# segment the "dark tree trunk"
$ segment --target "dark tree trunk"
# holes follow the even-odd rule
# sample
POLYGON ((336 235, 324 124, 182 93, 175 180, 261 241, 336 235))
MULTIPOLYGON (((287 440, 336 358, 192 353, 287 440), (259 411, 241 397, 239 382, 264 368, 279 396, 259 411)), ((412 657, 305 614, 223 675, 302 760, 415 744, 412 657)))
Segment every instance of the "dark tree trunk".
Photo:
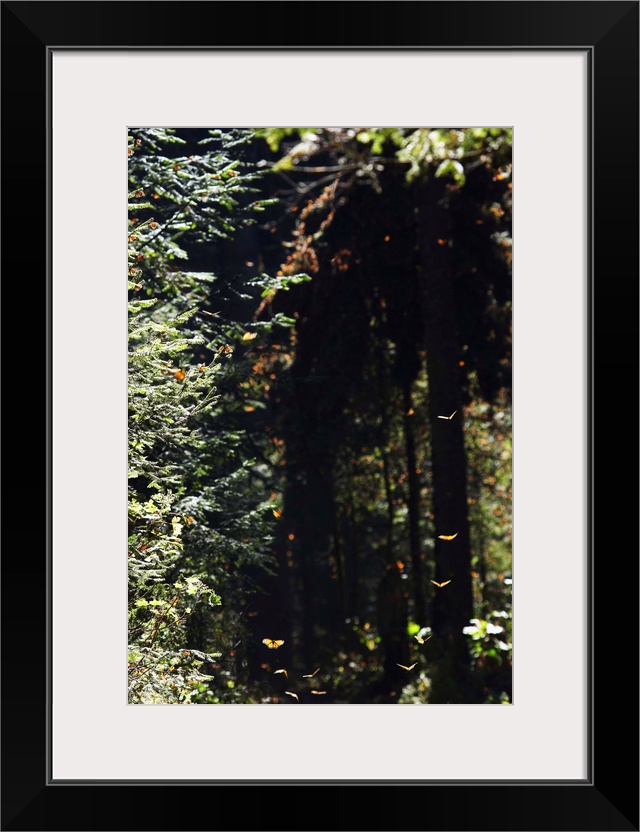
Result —
POLYGON ((399 666, 408 662, 407 631, 407 607, 405 586, 400 570, 393 564, 388 564, 379 585, 377 595, 377 619, 383 657, 383 676, 377 685, 372 686, 372 696, 379 701, 393 701, 406 681, 403 676, 406 672, 399 666))
POLYGON ((296 347, 295 358, 282 393, 280 430, 285 443, 285 487, 283 521, 286 527, 285 552, 289 571, 294 576, 295 596, 292 612, 294 624, 294 661, 305 666, 321 661, 333 642, 326 638, 342 619, 341 590, 336 559, 341 556, 333 543, 337 520, 333 479, 336 454, 343 432, 343 414, 349 381, 339 369, 354 356, 333 330, 340 327, 334 311, 337 289, 330 275, 318 275, 313 283, 300 288, 298 295, 303 310, 296 330, 296 347))
MULTIPOLYGON (((286 490, 282 520, 285 525, 286 534, 284 542, 289 574, 293 575, 296 588, 295 604, 291 612, 294 635, 292 665, 305 667, 319 659, 326 634, 339 617, 339 582, 332 579, 330 560, 333 552, 332 531, 335 524, 332 487, 330 470, 309 458, 301 459, 298 447, 298 464, 291 467, 286 490)), ((289 445, 292 455, 295 450, 289 445)))
POLYGON ((423 627, 427 618, 423 563, 421 557, 420 534, 420 490, 419 477, 417 471, 417 459, 415 443, 412 399, 410 382, 405 381, 403 391, 404 413, 404 427, 408 476, 408 500, 409 540, 412 570, 415 620, 423 627))
POLYGON ((446 201, 446 179, 432 177, 416 190, 418 209, 418 240, 429 397, 429 418, 431 431, 433 508, 435 519, 435 578, 438 582, 451 581, 446 587, 435 588, 432 625, 442 653, 438 671, 434 676, 431 697, 432 703, 461 702, 466 700, 469 668, 468 650, 463 630, 473 615, 471 560, 466 483, 467 467, 463 431, 460 373, 461 347, 458 340, 450 243, 450 224, 446 201), (451 542, 438 539, 439 534, 458 535, 451 542), (453 419, 440 419, 439 416, 449 416, 457 410, 453 419))

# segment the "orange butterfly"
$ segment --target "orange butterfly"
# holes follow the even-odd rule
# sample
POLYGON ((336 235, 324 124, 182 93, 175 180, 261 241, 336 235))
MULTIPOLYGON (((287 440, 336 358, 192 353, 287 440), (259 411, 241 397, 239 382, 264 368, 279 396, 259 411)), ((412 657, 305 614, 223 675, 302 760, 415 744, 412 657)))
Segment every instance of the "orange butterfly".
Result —
POLYGON ((242 340, 246 341, 255 339, 257 337, 257 333, 252 333, 248 332, 243 335, 242 340))
POLYGON ((279 648, 283 643, 284 645, 284 640, 275 640, 266 638, 261 641, 270 649, 275 649, 279 648))
POLYGON ((457 410, 456 410, 449 416, 445 416, 439 415, 438 418, 440 419, 451 420, 453 417, 457 412, 457 410))
POLYGON ((432 580, 431 582, 438 587, 443 587, 452 582, 450 580, 440 583, 436 581, 432 580))
POLYGON ((282 512, 278 510, 274 509, 273 510, 273 514, 276 518, 280 518, 282 516, 282 512))
POLYGON ((299 702, 299 698, 297 694, 289 691, 285 691, 285 693, 294 698, 299 702))
POLYGON ((320 668, 317 668, 313 673, 304 675, 303 676, 302 678, 310 678, 316 675, 320 668))
POLYGON ((288 674, 287 670, 283 668, 284 669, 276 669, 278 670, 274 671, 274 675, 277 674, 281 674, 281 673, 285 674, 285 677, 288 678, 288 674))
POLYGON ((413 669, 417 664, 417 661, 410 666, 408 666, 408 667, 398 663, 398 666, 407 671, 409 671, 413 669))
POLYGON ((458 533, 456 533, 452 535, 438 535, 438 538, 444 540, 448 540, 446 541, 453 540, 456 536, 457 538, 458 533))

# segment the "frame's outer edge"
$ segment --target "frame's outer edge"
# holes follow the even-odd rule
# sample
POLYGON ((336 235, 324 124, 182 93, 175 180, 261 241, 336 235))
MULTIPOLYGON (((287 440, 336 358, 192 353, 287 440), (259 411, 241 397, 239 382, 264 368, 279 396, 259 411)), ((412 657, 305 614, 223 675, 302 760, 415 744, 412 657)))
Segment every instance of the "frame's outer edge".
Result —
MULTIPOLYGON (((560 2, 551 3, 376 3, 358 37, 373 43, 388 41, 402 49, 407 27, 399 11, 411 12, 419 5, 430 14, 428 31, 434 46, 446 46, 448 15, 467 12, 466 26, 460 23, 460 38, 483 39, 503 47, 526 41, 524 48, 558 48, 558 43, 593 45, 592 247, 591 370, 598 370, 599 400, 591 418, 592 546, 595 542, 595 497, 601 507, 615 496, 608 514, 614 535, 625 533, 624 550, 617 539, 614 546, 624 559, 623 567, 593 558, 591 590, 593 615, 597 598, 600 623, 591 635, 600 673, 593 685, 593 751, 599 754, 589 773, 590 784, 486 784, 488 789, 502 789, 498 805, 527 807, 520 829, 638 830, 637 704, 638 700, 637 650, 630 656, 625 629, 637 625, 638 547, 629 545, 627 515, 636 516, 637 502, 619 487, 621 457, 637 446, 636 420, 616 420, 614 453, 603 448, 596 457, 594 427, 619 416, 619 379, 609 370, 619 364, 637 380, 638 230, 638 2, 560 2), (611 163, 612 131, 624 124, 622 169, 611 163), (480 20, 473 12, 510 6, 504 22, 480 20), (633 736, 633 765, 617 752, 619 741, 633 736), (523 41, 514 34, 528 29, 523 41), (611 205, 625 206, 614 214, 611 205)), ((5 631, 3 637, 3 829, 14 830, 93 829, 174 829, 165 804, 154 818, 145 799, 133 810, 120 787, 78 783, 51 785, 50 749, 45 741, 51 664, 49 613, 41 600, 28 605, 25 616, 18 586, 27 586, 35 599, 44 599, 52 575, 37 572, 28 553, 19 558, 4 554, 5 631), (41 645, 45 642, 47 680, 39 685, 44 662, 36 646, 30 667, 16 666, 15 644, 41 645)), ((16 166, 5 141, 4 179, 5 206, 40 193, 49 168, 50 78, 44 63, 51 59, 47 44, 58 43, 70 48, 112 46, 122 40, 124 4, 112 2, 2 2, 4 115, 19 120, 19 152, 29 167, 16 166), (24 102, 46 102, 47 112, 24 102)), ((30 443, 38 461, 44 456, 50 466, 51 328, 50 237, 41 253, 33 251, 33 230, 45 227, 49 236, 50 188, 47 183, 45 200, 28 199, 28 224, 22 211, 5 210, 5 268, 10 276, 12 252, 20 245, 48 275, 46 290, 41 295, 45 359, 30 365, 30 375, 42 380, 47 399, 47 435, 30 443)), ((153 47, 165 37, 166 21, 148 17, 149 4, 131 3, 126 29, 131 42, 153 47)), ((243 3, 243 10, 252 7, 254 30, 248 33, 248 42, 263 46, 271 15, 282 3, 243 3)), ((306 818, 318 795, 304 782, 289 784, 289 816, 306 818)), ((447 830, 466 794, 470 805, 477 785, 449 783, 463 794, 431 819, 447 830)), ((32 468, 10 472, 12 493, 35 495, 32 468)), ((397 828, 397 807, 376 806, 371 828, 397 828)), ((238 783, 245 791, 244 810, 263 801, 261 785, 238 783)), ((47 494, 39 493, 46 506, 45 547, 49 553, 51 506, 50 469, 46 473, 47 494)), ((415 799, 414 785, 397 785, 391 803, 404 805, 415 799)), ((318 44, 333 42, 335 20, 314 27, 318 44)), ((214 803, 237 798, 231 784, 215 786, 214 803)), ((222 34, 217 48, 232 48, 237 33, 222 34)), ((497 820, 470 815, 468 819, 492 830, 497 820)), ((362 790, 357 797, 363 815, 372 798, 362 790)), ((127 781, 122 787, 133 793, 141 783, 127 781)), ((256 828, 270 828, 256 813, 256 828)), ((186 798, 190 786, 175 784, 186 798)), ((339 782, 339 787, 359 789, 354 783, 339 782)), ((38 303, 34 292, 29 304, 30 312, 38 303)))
POLYGON ((604 432, 611 415, 611 404, 626 398, 624 387, 620 388, 620 374, 624 384, 631 375, 637 395, 638 367, 638 207, 639 33, 640 5, 636 2, 596 42, 593 59, 592 206, 592 237, 591 380, 592 395, 591 454, 591 541, 599 544, 597 559, 592 551, 592 664, 597 673, 592 674, 593 726, 591 742, 594 754, 592 777, 595 787, 638 829, 639 820, 638 711, 638 650, 634 637, 633 659, 629 654, 628 627, 638 628, 638 531, 614 548, 614 560, 607 556, 611 546, 604 507, 608 507, 608 518, 638 517, 638 491, 630 491, 623 466, 630 450, 638 451, 637 412, 634 406, 635 419, 615 425, 611 443, 604 432), (612 568, 619 568, 623 579, 612 594, 610 582, 612 568), (620 755, 619 742, 633 736, 632 753, 620 755), (600 447, 596 451, 594 427, 600 425, 600 447), (600 509, 600 526, 595 526, 596 504, 600 509), (626 556, 630 548, 635 557, 626 556))

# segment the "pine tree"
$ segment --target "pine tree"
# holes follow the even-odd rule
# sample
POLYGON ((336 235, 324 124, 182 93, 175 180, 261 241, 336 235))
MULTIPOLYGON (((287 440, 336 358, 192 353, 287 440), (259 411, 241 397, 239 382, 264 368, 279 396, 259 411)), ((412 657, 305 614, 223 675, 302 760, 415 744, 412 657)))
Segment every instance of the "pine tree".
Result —
POLYGON ((278 285, 263 275, 250 281, 240 276, 220 278, 213 273, 180 268, 201 246, 231 240, 238 230, 251 225, 266 203, 253 198, 256 173, 242 158, 242 150, 252 136, 249 131, 207 131, 191 155, 179 155, 195 143, 193 136, 180 136, 174 129, 131 129, 129 137, 129 506, 129 701, 133 703, 182 703, 242 701, 254 695, 236 684, 242 667, 233 659, 235 646, 245 638, 244 602, 256 588, 254 573, 273 568, 269 548, 274 517, 271 484, 264 471, 256 477, 256 461, 248 451, 256 446, 242 424, 252 372, 252 342, 278 325, 290 326, 291 322, 282 316, 258 324, 242 319, 243 306, 229 301, 255 298, 278 285))

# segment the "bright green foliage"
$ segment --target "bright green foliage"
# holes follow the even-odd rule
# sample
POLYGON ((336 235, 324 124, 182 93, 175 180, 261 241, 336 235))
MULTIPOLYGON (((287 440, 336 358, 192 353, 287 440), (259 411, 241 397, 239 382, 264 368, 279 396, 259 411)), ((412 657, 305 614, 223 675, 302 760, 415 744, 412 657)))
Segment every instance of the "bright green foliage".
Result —
POLYGON ((300 141, 288 147, 282 158, 275 163, 274 170, 291 170, 296 166, 307 164, 311 157, 330 148, 340 147, 340 163, 345 173, 352 166, 359 169, 359 176, 366 176, 376 186, 377 173, 382 170, 383 165, 397 161, 407 164, 406 178, 409 182, 433 173, 436 177, 449 176, 459 185, 464 185, 469 165, 481 164, 489 160, 496 166, 509 159, 513 132, 511 128, 472 128, 456 129, 424 128, 265 128, 257 132, 267 141, 272 151, 278 151, 287 139, 299 137, 300 141), (364 146, 369 150, 368 154, 361 153, 364 146))
POLYGON ((466 130, 449 130, 421 128, 413 131, 407 131, 399 140, 394 136, 394 141, 398 146, 397 158, 410 164, 407 176, 409 181, 425 174, 431 165, 436 165, 435 177, 450 175, 458 184, 463 185, 466 179, 464 163, 476 159, 485 162, 490 153, 494 158, 502 147, 509 150, 512 142, 512 130, 496 128, 474 128, 466 130))
MULTIPOLYGON (((211 131, 202 154, 172 155, 188 141, 170 130, 136 129, 129 136, 129 566, 129 701, 133 703, 190 703, 200 701, 227 701, 233 686, 219 660, 244 632, 239 610, 244 595, 253 591, 250 569, 270 569, 270 500, 267 485, 255 486, 253 459, 245 452, 246 433, 233 417, 243 409, 237 392, 247 386, 252 360, 242 338, 245 331, 266 334, 274 324, 289 325, 281 320, 258 325, 226 317, 223 323, 211 309, 231 289, 228 281, 222 284, 213 274, 180 269, 196 246, 232 236, 238 227, 251 224, 264 203, 247 201, 256 175, 240 162, 241 147, 248 133, 211 131), (234 587, 234 609, 225 610, 223 598, 231 581, 234 587)), ((236 296, 261 292, 267 277, 251 286, 233 285, 236 296)))

